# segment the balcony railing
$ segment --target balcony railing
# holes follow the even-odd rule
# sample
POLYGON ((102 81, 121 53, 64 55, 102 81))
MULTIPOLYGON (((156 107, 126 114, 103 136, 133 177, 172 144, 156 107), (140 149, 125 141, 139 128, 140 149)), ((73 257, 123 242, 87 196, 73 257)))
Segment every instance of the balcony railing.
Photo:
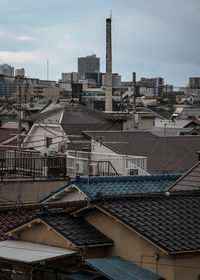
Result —
POLYGON ((66 169, 66 156, 59 156, 41 157, 39 153, 33 152, 19 152, 15 150, 11 151, 5 151, 1 152, 0 163, 0 181, 6 180, 15 179, 21 178, 19 179, 33 179, 31 180, 44 179, 49 180, 67 178, 66 169))

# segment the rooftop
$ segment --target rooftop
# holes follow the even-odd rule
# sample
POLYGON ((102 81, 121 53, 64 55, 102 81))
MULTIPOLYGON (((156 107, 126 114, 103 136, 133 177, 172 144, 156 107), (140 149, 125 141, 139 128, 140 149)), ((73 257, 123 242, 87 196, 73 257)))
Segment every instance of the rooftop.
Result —
POLYGON ((105 177, 107 176, 101 177, 90 177, 88 186, 88 178, 84 177, 81 177, 76 180, 70 182, 44 198, 39 202, 49 201, 51 197, 52 199, 55 198, 58 193, 59 197, 67 195, 66 189, 70 189, 71 185, 74 185, 89 198, 94 198, 100 195, 106 195, 129 194, 140 193, 157 192, 166 191, 175 181, 179 179, 181 175, 175 174, 177 175, 151 175, 143 176, 145 175, 139 176, 113 176, 105 177))
POLYGON ((200 192, 186 192, 188 193, 164 195, 166 194, 135 196, 129 196, 113 198, 108 198, 95 203, 99 207, 124 223, 166 252, 173 254, 178 253, 183 253, 200 251, 200 218, 199 220, 200 212, 200 192))
POLYGON ((17 240, 8 240, 6 241, 1 241, 0 244, 0 257, 6 259, 13 261, 28 263, 38 263, 38 262, 50 260, 62 257, 70 256, 76 254, 77 252, 69 249, 56 247, 52 246, 38 244, 30 242, 28 242, 17 240))
MULTIPOLYGON (((41 212, 44 207, 44 205, 40 204, 34 204, 30 205, 23 205, 18 207, 14 206, 10 207, 1 207, 0 210, 0 241, 7 239, 9 238, 3 233, 8 230, 8 229, 18 225, 19 224, 24 222, 29 219, 33 218, 37 213, 41 212)), ((73 211, 78 207, 85 205, 84 201, 81 202, 53 203, 50 205, 48 205, 48 208, 52 208, 61 207, 66 210, 69 211, 73 211)))
POLYGON ((46 224, 47 224, 53 228, 62 235, 75 244, 79 247, 85 246, 100 245, 112 245, 113 242, 107 237, 86 221, 85 219, 78 217, 69 216, 69 214, 65 211, 58 211, 60 210, 55 211, 51 211, 45 212, 36 216, 41 218, 46 224))
POLYGON ((123 280, 162 280, 163 278, 157 274, 156 274, 141 267, 131 262, 119 257, 112 257, 108 258, 86 259, 86 263, 98 271, 99 271, 110 278, 108 279, 123 280))
POLYGON ((170 174, 179 173, 183 173, 190 169, 198 160, 196 153, 200 148, 200 136, 185 136, 163 137, 159 137, 149 132, 144 132, 140 131, 136 132, 112 131, 89 131, 83 133, 88 139, 91 138, 95 139, 97 141, 102 140, 102 144, 108 148, 112 151, 118 154, 126 154, 136 156, 144 156, 148 158, 148 170, 154 174, 160 174, 164 172, 170 174))
POLYGON ((187 172, 172 185, 169 187, 168 191, 179 191, 196 190, 200 190, 200 162, 199 162, 196 164, 187 172))

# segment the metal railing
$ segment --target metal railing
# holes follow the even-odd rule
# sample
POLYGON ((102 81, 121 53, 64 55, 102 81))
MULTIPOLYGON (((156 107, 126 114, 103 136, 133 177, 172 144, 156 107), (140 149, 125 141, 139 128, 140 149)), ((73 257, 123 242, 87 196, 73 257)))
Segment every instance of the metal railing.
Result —
POLYGON ((67 155, 67 173, 70 177, 74 178, 77 176, 88 176, 88 174, 91 176, 114 176, 121 175, 119 176, 136 175, 145 175, 149 174, 147 171, 147 158, 145 157, 134 156, 124 155, 97 153, 90 153, 82 151, 76 151, 68 150, 67 155), (88 157, 90 162, 90 169, 88 172, 88 157))
POLYGON ((0 152, 0 181, 16 179, 24 179, 33 180, 42 179, 46 180, 63 179, 67 177, 71 178, 75 178, 78 176, 108 176, 147 175, 147 157, 136 157, 132 156, 111 154, 95 153, 91 153, 80 151, 68 151, 66 155, 59 156, 55 154, 47 157, 41 157, 40 152, 30 151, 4 150, 0 152))
POLYGON ((2 181, 12 179, 18 179, 20 176, 20 179, 33 179, 31 180, 44 179, 48 180, 67 178, 66 170, 67 172, 66 165, 66 156, 59 156, 41 157, 38 152, 23 152, 19 153, 19 152, 15 150, 11 151, 4 151, 0 153, 1 157, 0 158, 0 180, 2 181))

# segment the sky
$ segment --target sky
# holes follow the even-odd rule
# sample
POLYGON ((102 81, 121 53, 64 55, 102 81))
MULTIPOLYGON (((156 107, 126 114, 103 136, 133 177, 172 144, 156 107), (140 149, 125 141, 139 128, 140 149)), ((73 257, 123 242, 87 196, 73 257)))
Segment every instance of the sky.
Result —
POLYGON ((113 72, 121 74, 123 81, 132 81, 132 72, 136 72, 136 79, 156 77, 163 77, 166 84, 172 84, 176 86, 187 86, 190 77, 200 76, 200 38, 199 34, 200 26, 200 0, 90 0, 0 0, 0 64, 7 63, 17 68, 25 68, 26 76, 43 79, 47 79, 47 59, 49 63, 49 80, 57 80, 61 78, 61 73, 77 71, 77 58, 95 54, 100 58, 101 72, 105 72, 105 46, 106 20, 112 9, 112 32, 113 72))

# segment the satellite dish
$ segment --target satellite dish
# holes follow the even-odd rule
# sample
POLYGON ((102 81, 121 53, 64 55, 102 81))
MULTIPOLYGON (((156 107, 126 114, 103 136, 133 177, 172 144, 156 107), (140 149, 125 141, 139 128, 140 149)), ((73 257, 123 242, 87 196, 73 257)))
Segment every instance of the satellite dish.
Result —
POLYGON ((58 151, 61 153, 65 153, 67 150, 67 143, 65 142, 60 142, 58 145, 58 151))
POLYGON ((50 153, 49 149, 46 148, 44 149, 40 152, 40 154, 43 158, 44 157, 48 157, 50 153))

